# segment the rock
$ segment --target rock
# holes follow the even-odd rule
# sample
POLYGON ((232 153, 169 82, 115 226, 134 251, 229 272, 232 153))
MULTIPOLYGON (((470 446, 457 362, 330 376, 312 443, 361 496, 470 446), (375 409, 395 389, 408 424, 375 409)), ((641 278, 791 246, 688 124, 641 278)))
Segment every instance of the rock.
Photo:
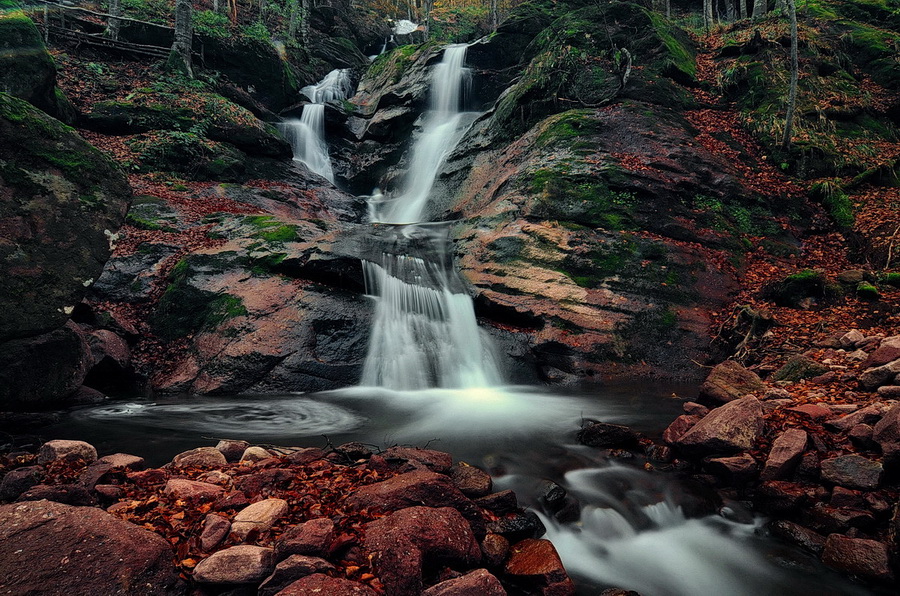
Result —
POLYGON ((235 477, 233 482, 235 488, 252 498, 258 495, 266 495, 277 489, 285 489, 295 477, 293 470, 286 468, 266 468, 253 473, 235 477))
MULTIPOLYGON (((392 465, 402 462, 417 462, 423 465, 431 471, 442 473, 446 473, 451 470, 452 458, 450 454, 438 451, 408 447, 392 447, 382 452, 381 456, 392 465)), ((400 471, 409 471, 401 467, 397 466, 400 471)))
POLYGON ((888 399, 900 399, 900 385, 885 385, 877 388, 877 393, 881 398, 888 399))
POLYGON ((350 463, 370 458, 372 454, 371 449, 365 445, 359 442, 348 442, 334 448, 334 454, 341 457, 335 461, 342 463, 350 463))
POLYGON ((289 462, 296 465, 304 465, 323 458, 325 457, 325 453, 322 449, 316 448, 303 448, 292 452, 285 456, 285 459, 289 462))
POLYGON ((444 581, 429 588, 422 592, 422 596, 470 596, 474 595, 483 596, 506 596, 507 593, 497 578, 485 569, 477 569, 457 578, 444 581))
POLYGON ((714 367, 699 391, 699 395, 702 400, 707 400, 717 404, 723 404, 741 398, 750 393, 760 393, 765 390, 765 386, 759 376, 732 360, 728 360, 714 367))
POLYGON ((216 448, 225 456, 227 463, 236 462, 240 460, 245 451, 250 445, 248 442, 240 440, 230 440, 226 439, 218 441, 216 448))
POLYGON ((482 562, 489 567, 498 567, 504 563, 509 555, 510 547, 510 542, 503 536, 489 532, 481 542, 482 562))
POLYGON ((334 539, 334 524, 330 518, 318 518, 287 528, 277 541, 275 546, 277 557, 281 559, 290 555, 302 555, 314 557, 320 557, 328 554, 334 539))
POLYGON ((879 366, 867 369, 859 375, 858 380, 861 388, 868 391, 875 391, 879 386, 891 384, 900 371, 900 358, 889 363, 879 366))
POLYGON ((490 494, 476 499, 475 502, 479 507, 486 509, 497 515, 502 515, 516 511, 518 508, 518 502, 515 493, 511 490, 505 490, 499 492, 490 494))
POLYGON ((457 462, 450 470, 449 475, 451 479, 464 495, 470 498, 475 498, 484 496, 490 493, 492 488, 492 480, 490 475, 480 469, 463 462, 457 462))
POLYGON ((689 430, 700 421, 701 417, 693 415, 681 415, 674 420, 666 429, 663 433, 662 438, 667 444, 673 445, 689 430))
POLYGON ((874 424, 881 419, 881 412, 875 406, 868 406, 837 419, 830 420, 825 423, 826 428, 842 432, 847 432, 855 426, 859 424, 874 424))
POLYGON ((804 527, 794 522, 786 520, 779 520, 770 524, 770 529, 774 535, 793 544, 817 554, 821 553, 825 543, 825 537, 812 530, 804 527))
POLYGON ((849 440, 858 448, 870 450, 878 447, 877 443, 873 440, 874 431, 873 427, 867 424, 857 424, 851 428, 847 435, 849 440))
POLYGON ((755 478, 759 468, 757 463, 753 457, 748 454, 740 454, 740 455, 729 457, 711 458, 704 461, 704 469, 711 474, 721 479, 723 484, 727 486, 739 486, 745 484, 755 478))
POLYGON ((757 491, 757 503, 760 509, 773 515, 786 516, 792 515, 809 502, 809 496, 803 486, 796 483, 784 481, 766 481, 761 484, 757 491))
POLYGON ((864 509, 866 506, 862 497, 857 492, 839 486, 835 486, 832 491, 831 497, 829 501, 829 506, 837 508, 864 509))
POLYGON ((203 584, 242 584, 259 582, 271 574, 275 567, 274 550, 270 548, 246 545, 238 545, 214 553, 209 557, 201 561, 194 569, 192 577, 195 582, 203 584))
POLYGON ((79 459, 87 463, 91 463, 97 460, 97 449, 88 443, 82 441, 64 440, 51 440, 44 444, 39 451, 37 460, 38 464, 46 464, 53 461, 62 460, 79 459))
POLYGON ((228 535, 231 529, 231 522, 226 518, 216 514, 211 513, 206 515, 200 537, 200 547, 202 551, 209 552, 221 543, 228 535))
POLYGON ((827 537, 822 554, 822 559, 825 564, 835 569, 871 580, 884 581, 891 581, 895 578, 891 569, 889 549, 885 544, 872 540, 851 538, 837 534, 832 534, 827 537))
POLYGON ((240 459, 240 463, 253 463, 267 459, 272 457, 271 453, 267 450, 261 447, 255 446, 250 446, 245 449, 240 459))
POLYGON ((6 473, 0 483, 0 501, 14 501, 23 493, 34 486, 40 484, 44 476, 44 469, 40 466, 29 466, 25 467, 13 469, 6 473))
POLYGON ((846 349, 849 348, 851 349, 856 347, 856 344, 864 340, 865 336, 857 329, 854 329, 842 335, 839 339, 839 343, 841 347, 846 349))
POLYGON ((272 596, 300 579, 317 573, 324 574, 337 570, 332 564, 322 558, 299 555, 292 555, 277 564, 273 573, 259 587, 257 596, 272 596))
POLYGON ((801 460, 808 441, 807 433, 801 429, 789 428, 779 435, 773 443, 761 475, 761 480, 780 480, 789 478, 801 460))
POLYGON ((539 538, 546 533, 546 528, 537 515, 532 511, 527 511, 520 513, 512 513, 498 519, 489 523, 487 527, 489 532, 501 535, 512 543, 528 538, 539 538))
POLYGON ((588 446, 601 448, 606 447, 632 447, 637 445, 638 441, 638 437, 631 429, 626 426, 611 424, 600 422, 595 422, 580 430, 577 435, 577 439, 580 443, 588 446))
POLYGON ((821 461, 821 477, 824 481, 846 487, 864 490, 874 490, 879 486, 883 473, 882 464, 854 454, 837 457, 821 461))
POLYGON ((554 512, 560 509, 565 502, 567 492, 563 487, 552 481, 546 480, 541 483, 538 494, 538 498, 541 504, 546 507, 549 511, 554 512))
POLYGON ((803 512, 801 522, 824 534, 856 532, 861 531, 869 533, 875 529, 876 523, 871 513, 867 511, 854 509, 833 507, 822 503, 816 503, 813 507, 803 512))
POLYGON ((96 504, 94 499, 84 486, 77 484, 57 484, 49 485, 39 484, 30 488, 18 497, 18 501, 36 501, 45 500, 77 506, 88 506, 96 504))
POLYGON ((129 369, 131 357, 130 349, 127 343, 123 338, 112 331, 105 329, 97 329, 87 334, 87 341, 90 348, 93 364, 85 380, 88 385, 106 391, 112 391, 119 387, 125 387, 130 379, 130 373, 129 369))
POLYGON ((829 367, 802 355, 798 355, 790 358, 785 364, 772 375, 772 381, 789 381, 796 382, 801 380, 814 378, 829 372, 829 367))
POLYGON ((833 415, 833 411, 829 408, 818 404, 804 404, 797 406, 785 409, 789 412, 795 413, 814 421, 820 421, 830 417, 833 415))
POLYGON ((433 565, 437 563, 448 565, 472 565, 480 562, 481 552, 468 523, 455 509, 449 508, 410 507, 393 513, 367 524, 365 531, 365 548, 373 557, 373 562, 387 594, 406 595, 420 594, 422 590, 422 565, 433 565))
POLYGON ((333 578, 323 574, 313 574, 291 584, 286 588, 278 592, 276 596, 308 596, 312 595, 333 596, 377 596, 375 591, 363 584, 340 578, 333 578))
POLYGON ((511 555, 504 570, 510 583, 528 588, 531 593, 565 596, 574 595, 575 589, 552 543, 547 540, 539 539, 527 539, 513 545, 511 555))
POLYGON ((725 454, 749 450, 763 428, 763 413, 761 403, 754 397, 747 397, 729 402, 713 410, 677 440, 674 444, 682 451, 690 455, 725 454))
POLYGON ((178 478, 174 478, 167 481, 163 493, 178 499, 188 500, 193 499, 203 501, 217 499, 224 493, 224 488, 213 484, 178 478))
POLYGON ((0 506, 0 576, 5 592, 20 594, 132 594, 138 592, 149 596, 173 596, 183 594, 185 590, 172 563, 175 555, 167 541, 158 535, 92 507, 75 507, 47 501, 36 501, 0 506))
POLYGON ((709 413, 709 408, 701 404, 694 402, 690 401, 684 403, 682 407, 684 411, 687 415, 703 417, 709 413))
POLYGON ((232 522, 231 531, 243 540, 254 530, 261 533, 267 531, 282 517, 288 513, 288 503, 284 499, 271 498, 253 503, 236 514, 232 522))
POLYGON ((890 408, 881 419, 874 425, 873 432, 873 440, 878 444, 882 451, 884 464, 891 471, 895 470, 900 464, 900 402, 890 408))
POLYGON ((897 335, 885 338, 880 343, 879 347, 869 355, 862 363, 862 368, 869 368, 882 366, 896 360, 900 359, 900 335, 897 335))
POLYGON ((145 469, 145 462, 144 458, 130 454, 120 453, 117 453, 100 457, 96 463, 107 464, 117 470, 139 471, 145 469))
POLYGON ((172 463, 176 467, 186 467, 190 466, 205 467, 221 467, 227 464, 227 460, 221 451, 214 447, 200 447, 179 454, 174 457, 172 463))

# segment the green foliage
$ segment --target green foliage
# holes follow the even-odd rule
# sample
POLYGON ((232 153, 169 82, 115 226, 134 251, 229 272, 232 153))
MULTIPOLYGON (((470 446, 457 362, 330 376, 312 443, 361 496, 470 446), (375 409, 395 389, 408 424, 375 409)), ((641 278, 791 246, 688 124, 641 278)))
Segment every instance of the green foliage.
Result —
POLYGON ((892 286, 896 288, 900 288, 900 273, 894 272, 889 272, 891 273, 886 273, 881 276, 881 283, 892 286))
POLYGON ((436 8, 430 13, 432 19, 430 36, 431 40, 453 43, 460 43, 472 41, 488 33, 490 29, 490 14, 487 6, 462 6, 464 7, 436 8))
POLYGON ((271 37, 270 33, 265 24, 260 21, 258 21, 241 29, 241 35, 247 38, 265 42, 269 42, 271 37))
POLYGON ((198 34, 216 38, 225 38, 229 36, 230 21, 228 17, 224 14, 209 10, 203 10, 201 11, 195 11, 192 16, 192 22, 194 30, 198 34))
POLYGON ((121 0, 120 4, 123 14, 133 18, 161 24, 167 24, 173 10, 168 0, 121 0))
POLYGON ((880 292, 877 287, 868 282, 864 281, 858 284, 856 290, 856 294, 859 298, 869 300, 876 300, 880 298, 880 292))
POLYGON ((599 131, 599 123, 590 117, 594 111, 585 109, 568 111, 548 119, 547 124, 537 138, 535 142, 538 147, 543 147, 563 141, 568 141, 577 137, 595 134, 599 131))
POLYGON ((835 222, 840 228, 849 229, 855 223, 854 207, 849 197, 843 190, 838 180, 823 180, 815 183, 810 187, 810 194, 811 198, 819 200, 827 210, 835 222))

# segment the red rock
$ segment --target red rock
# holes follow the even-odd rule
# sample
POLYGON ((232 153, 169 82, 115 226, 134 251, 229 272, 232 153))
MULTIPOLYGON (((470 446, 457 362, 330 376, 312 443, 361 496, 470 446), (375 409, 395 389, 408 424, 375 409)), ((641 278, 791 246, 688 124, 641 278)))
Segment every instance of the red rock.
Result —
POLYGON ((900 358, 884 365, 868 368, 859 375, 858 380, 860 385, 864 390, 873 391, 882 385, 886 385, 890 384, 900 371, 900 358))
POLYGON ((280 559, 290 555, 324 556, 329 553, 334 537, 334 524, 332 520, 327 518, 318 518, 286 529, 276 542, 276 555, 280 559))
POLYGON ((249 446, 244 451, 240 459, 240 463, 255 463, 271 459, 272 457, 271 453, 267 450, 258 446, 249 446))
POLYGON ((481 551, 468 523, 455 509, 449 508, 410 507, 396 512, 367 524, 365 531, 365 548, 372 555, 376 570, 389 596, 416 596, 422 592, 422 565, 438 562, 449 565, 459 564, 469 566, 480 561, 481 551))
POLYGON ((507 592, 496 577, 484 569, 479 569, 470 572, 460 577, 444 581, 429 588, 422 592, 422 596, 506 596, 507 592))
POLYGON ((509 541, 501 535, 489 532, 482 541, 481 546, 483 563, 491 567, 498 567, 504 563, 509 555, 510 545, 509 541))
POLYGON ((874 431, 873 427, 867 424, 858 424, 850 429, 847 436, 854 445, 862 449, 873 449, 877 448, 877 443, 873 440, 874 431))
POLYGON ((303 448, 292 452, 285 456, 285 459, 292 464, 299 465, 303 465, 325 458, 325 453, 322 449, 316 448, 303 448))
POLYGON ((757 492, 757 501, 761 509, 772 514, 787 515, 795 512, 809 502, 809 496, 804 487, 797 483, 782 481, 766 481, 761 484, 757 492))
POLYGON ((688 415, 697 416, 702 417, 709 413, 709 408, 705 406, 695 402, 685 402, 682 407, 684 412, 688 415))
POLYGON ((228 535, 231 529, 231 523, 227 518, 214 514, 207 514, 200 537, 200 548, 205 552, 209 552, 221 543, 228 535))
POLYGON ((774 535, 817 554, 821 553, 825 542, 825 537, 810 529, 804 527, 799 524, 786 520, 780 520, 771 524, 770 529, 774 535))
POLYGON ((725 485, 732 486, 741 485, 745 484, 754 478, 758 471, 758 465, 754 458, 746 453, 731 457, 711 458, 704 462, 704 469, 711 474, 723 480, 725 485))
POLYGON ((77 484, 56 484, 50 485, 38 484, 28 489, 18 497, 18 501, 36 501, 45 500, 77 506, 84 506, 96 504, 94 499, 84 486, 77 484))
POLYGON ((0 500, 7 501, 14 501, 23 493, 34 486, 40 484, 44 477, 44 468, 41 466, 26 466, 28 467, 17 468, 7 472, 0 483, 0 500))
POLYGON ((46 464, 50 462, 63 459, 78 458, 87 463, 91 463, 97 460, 97 453, 95 448, 91 445, 83 441, 63 440, 52 440, 42 445, 38 453, 37 464, 46 464))
POLYGON ((220 440, 216 446, 216 448, 223 454, 228 462, 235 462, 239 461, 244 452, 250 445, 248 442, 240 440, 229 440, 220 440))
POLYGON ((825 564, 837 570, 870 579, 882 581, 891 581, 895 578, 890 565, 890 555, 887 545, 873 540, 849 538, 838 534, 832 534, 827 537, 822 555, 822 559, 825 564))
POLYGON ((490 475, 480 469, 463 462, 457 462, 451 469, 449 475, 451 479, 464 495, 470 498, 475 498, 484 496, 490 493, 492 486, 492 480, 490 475))
POLYGON ((884 338, 877 349, 873 352, 863 361, 862 366, 865 369, 885 365, 900 358, 900 335, 884 338))
POLYGON ((130 481, 140 485, 156 484, 160 484, 167 481, 169 475, 165 470, 157 469, 149 469, 140 471, 127 473, 126 476, 130 481))
POLYGON ((164 489, 164 494, 170 495, 178 499, 183 499, 212 500, 218 498, 224 491, 222 487, 208 483, 176 478, 168 481, 164 489))
POLYGON ((765 391, 765 386, 759 376, 745 368, 735 361, 727 360, 713 368, 706 380, 701 386, 699 392, 700 398, 720 405, 743 397, 749 394, 765 391))
POLYGON ((749 450, 763 429, 763 411, 760 402, 753 396, 732 401, 713 410, 679 438, 675 443, 678 448, 689 455, 725 454, 749 450))
POLYGON ((275 567, 274 552, 271 548, 247 545, 238 545, 214 553, 209 557, 203 560, 194 568, 192 577, 195 582, 203 584, 243 584, 259 582, 271 574, 275 567))
POLYGON ((265 496, 278 489, 286 489, 295 476, 294 471, 287 468, 267 468, 234 478, 234 487, 252 498, 258 496, 265 496))
POLYGON ((855 491, 838 486, 835 486, 829 501, 829 505, 836 508, 841 508, 862 509, 866 506, 862 497, 855 491))
POLYGON ((505 573, 512 584, 529 587, 529 593, 553 595, 575 595, 575 589, 552 543, 547 540, 539 539, 526 539, 512 546, 510 558, 505 567, 505 573))
POLYGON ((139 471, 145 469, 145 462, 144 458, 129 454, 121 453, 117 453, 100 457, 96 462, 111 465, 115 469, 122 469, 132 471, 139 471))
POLYGON ((826 428, 844 432, 848 431, 858 424, 874 424, 881 419, 881 412, 875 406, 868 406, 837 419, 830 420, 825 423, 826 428))
MULTIPOLYGON (((394 466, 401 471, 409 471, 400 465, 404 462, 412 462, 420 464, 435 472, 444 473, 449 472, 452 464, 452 457, 450 454, 438 451, 408 447, 391 447, 380 454, 386 461, 394 466)), ((419 466, 411 466, 410 470, 419 466)))
POLYGON ((802 457, 808 441, 807 433, 801 429, 789 428, 777 437, 773 443, 761 476, 761 480, 778 480, 788 478, 796 468, 802 457))
MULTIPOLYGON (((334 566, 326 560, 321 558, 299 555, 292 555, 276 565, 275 569, 272 574, 260 585, 256 596, 273 596, 281 590, 300 579, 318 573, 323 574, 337 570, 334 566)), ((326 596, 331 592, 322 594, 326 596)))
POLYGON ((798 414, 814 421, 818 421, 823 420, 832 416, 833 412, 830 408, 817 404, 803 404, 803 405, 787 408, 786 411, 798 414))
POLYGON ((676 441, 695 425, 702 418, 694 415, 681 415, 674 420, 666 429, 662 435, 663 441, 670 445, 674 445, 676 441))
POLYGON ((276 596, 309 596, 313 595, 332 596, 377 596, 375 591, 363 584, 344 579, 330 577, 323 574, 313 574, 291 584, 286 588, 277 593, 276 596))
POLYGON ((454 507, 465 512, 467 518, 475 508, 473 503, 463 495, 447 476, 424 470, 418 470, 395 476, 386 480, 362 487, 347 498, 346 502, 350 507, 377 509, 383 511, 394 511, 419 505, 430 507, 454 507))
POLYGON ((821 462, 821 480, 848 488, 852 488, 864 490, 874 490, 879 486, 883 473, 882 464, 859 455, 853 454, 828 459, 821 462))
POLYGON ((168 542, 160 536, 93 507, 75 507, 47 501, 36 501, 0 506, 0 584, 5 592, 12 594, 140 594, 150 596, 166 596, 184 593, 185 587, 181 584, 172 562, 174 555, 168 542))
POLYGON ((593 447, 603 448, 612 447, 631 447, 637 445, 639 439, 636 433, 626 426, 599 422, 595 422, 581 429, 577 435, 577 439, 581 444, 593 447))
POLYGON ((176 467, 198 466, 201 467, 219 467, 224 466, 227 462, 225 456, 219 450, 214 447, 201 447, 178 454, 174 457, 172 463, 176 467))
POLYGON ((895 399, 900 398, 900 385, 886 385, 878 388, 877 391, 878 396, 885 399, 895 399))
POLYGON ((880 447, 884 456, 884 463, 890 470, 900 464, 900 402, 890 408, 885 414, 883 418, 874 426, 873 433, 873 439, 880 447))
POLYGON ((502 515, 516 511, 518 508, 518 503, 517 498, 514 492, 510 490, 499 491, 476 499, 475 502, 479 507, 486 509, 497 515, 502 515))

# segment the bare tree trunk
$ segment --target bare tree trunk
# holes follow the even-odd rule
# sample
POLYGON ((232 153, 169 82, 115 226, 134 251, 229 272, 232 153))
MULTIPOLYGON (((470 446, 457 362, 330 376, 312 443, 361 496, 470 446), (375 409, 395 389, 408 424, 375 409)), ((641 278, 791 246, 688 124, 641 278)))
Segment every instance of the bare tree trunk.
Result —
POLYGON ((775 10, 779 11, 782 14, 787 14, 788 12, 787 0, 776 0, 775 6, 775 10))
POLYGON ((118 39, 121 22, 117 17, 121 15, 120 0, 109 0, 108 10, 110 15, 105 35, 114 40, 118 39))
POLYGON ((426 27, 425 36, 425 41, 428 41, 430 39, 432 26, 432 17, 431 13, 434 5, 434 0, 422 0, 422 7, 424 11, 425 29, 426 27))
POLYGON ((799 72, 798 47, 798 30, 795 0, 787 0, 787 7, 789 14, 791 26, 791 73, 789 97, 786 115, 784 134, 782 142, 782 147, 786 149, 790 146, 792 138, 792 127, 794 115, 796 107, 799 72))
POLYGON ((753 6, 752 19, 757 20, 763 18, 767 10, 767 4, 766 0, 754 0, 753 6))
POLYGON ((289 40, 294 41, 297 35, 299 20, 299 0, 290 0, 290 5, 289 27, 288 32, 289 36, 289 40))
POLYGON ((747 19, 748 15, 746 0, 739 0, 739 15, 742 20, 747 19))
POLYGON ((713 5, 713 0, 704 0, 703 5, 703 11, 704 27, 707 33, 710 31, 714 24, 713 5))
POLYGON ((192 25, 191 21, 192 7, 191 0, 176 0, 175 11, 175 25, 174 40, 167 63, 167 69, 181 73, 193 79, 191 54, 192 38, 192 25))
POLYGON ((310 36, 310 20, 311 16, 310 5, 310 0, 301 0, 300 15, 300 25, 301 39, 303 47, 309 48, 310 36))
POLYGON ((498 4, 498 0, 490 0, 490 12, 492 28, 494 30, 496 30, 499 24, 498 4))
POLYGON ((727 22, 734 22, 736 19, 736 9, 733 0, 728 0, 726 3, 726 18, 727 22))

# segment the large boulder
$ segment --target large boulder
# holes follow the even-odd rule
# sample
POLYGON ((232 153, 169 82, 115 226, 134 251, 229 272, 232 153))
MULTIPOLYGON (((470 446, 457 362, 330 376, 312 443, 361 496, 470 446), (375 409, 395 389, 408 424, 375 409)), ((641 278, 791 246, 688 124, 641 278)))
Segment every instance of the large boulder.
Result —
POLYGON ((716 403, 726 403, 741 398, 750 393, 763 391, 765 387, 760 377, 737 362, 732 360, 728 360, 713 368, 706 380, 700 388, 700 398, 716 403))
POLYGON ((763 410, 761 404, 755 397, 751 396, 730 402, 713 410, 679 438, 675 443, 678 448, 687 454, 695 456, 732 453, 749 450, 764 428, 763 410))
POLYGON ((34 595, 79 594, 144 594, 148 596, 165 596, 183 594, 186 588, 179 580, 173 561, 175 555, 167 541, 158 535, 92 507, 75 507, 47 501, 31 501, 0 506, 0 539, 4 545, 0 552, 0 586, 3 592, 34 595))

